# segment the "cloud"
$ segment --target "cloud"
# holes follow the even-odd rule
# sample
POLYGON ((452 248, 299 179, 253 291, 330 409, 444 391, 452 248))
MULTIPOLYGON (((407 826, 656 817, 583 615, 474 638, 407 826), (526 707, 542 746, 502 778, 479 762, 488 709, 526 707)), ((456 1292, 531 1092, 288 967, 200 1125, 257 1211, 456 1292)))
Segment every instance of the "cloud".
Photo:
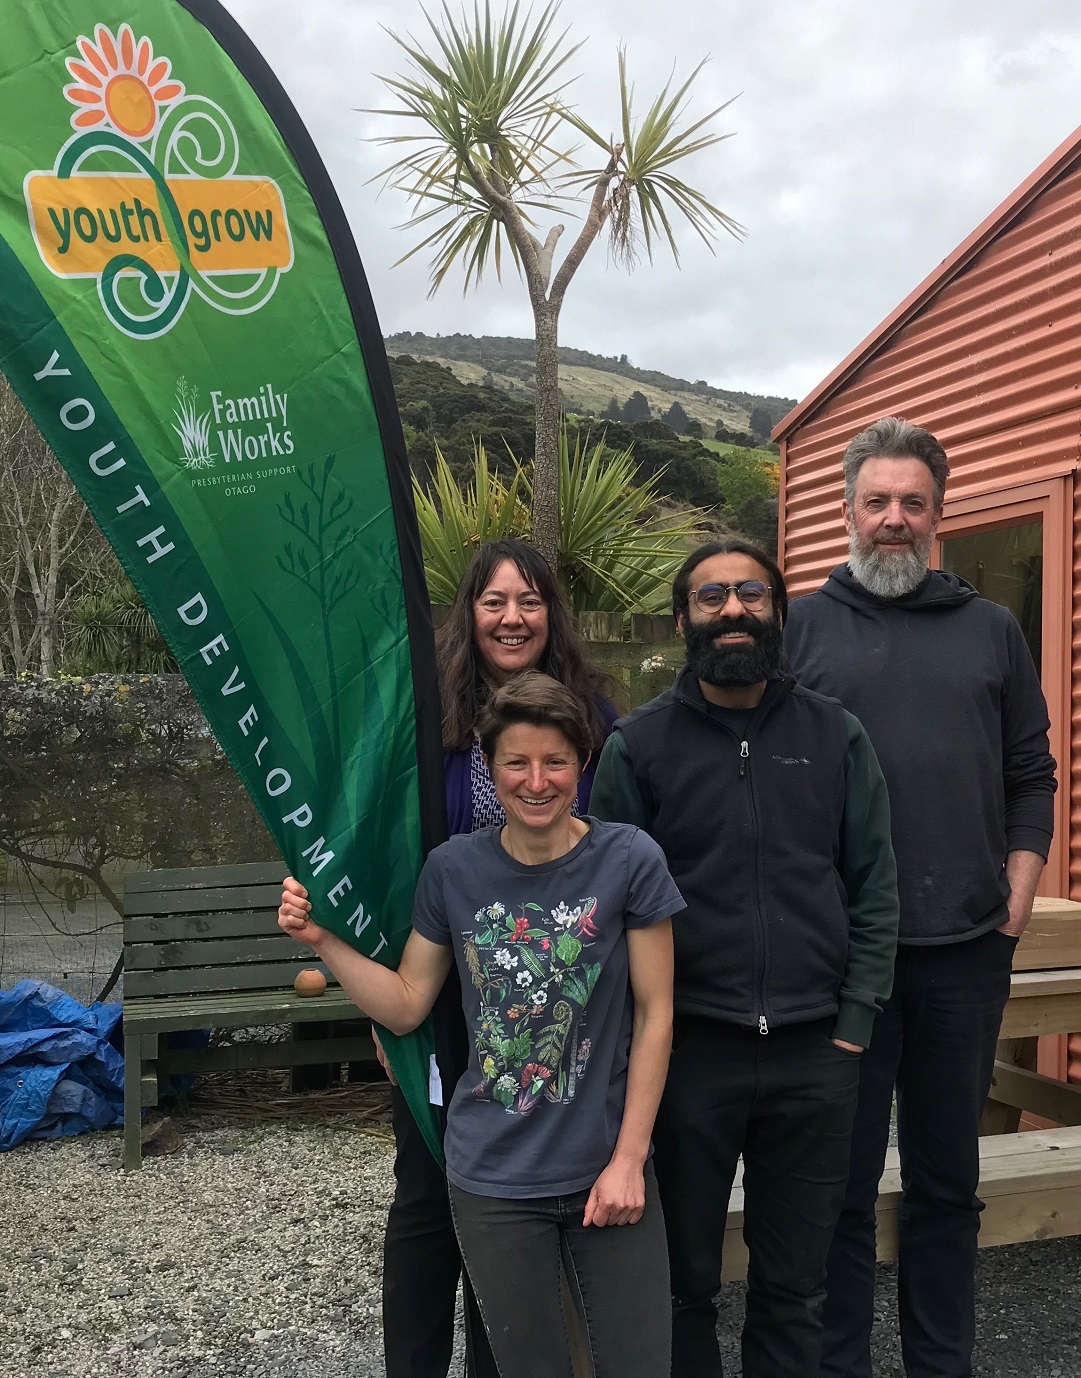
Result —
MULTIPOLYGON (((595 246, 570 287, 561 319, 561 341, 723 386, 802 396, 818 382, 1067 136, 1078 121, 1077 73, 1081 66, 1081 12, 1072 0, 1046 0, 1021 7, 1012 0, 911 0, 902 5, 872 6, 861 0, 816 0, 814 6, 692 0, 666 8, 661 26, 655 0, 625 0, 618 8, 595 0, 580 0, 562 10, 573 39, 585 39, 572 96, 585 118, 606 133, 616 119, 615 53, 623 41, 642 109, 673 72, 680 81, 707 52, 711 56, 694 89, 691 108, 698 116, 739 93, 717 124, 736 135, 687 164, 686 177, 749 229, 745 244, 721 236, 712 255, 687 232, 680 238, 682 271, 664 251, 629 275, 608 263, 602 245, 595 246)), ((226 0, 229 7, 278 73, 325 159, 356 235, 384 330, 531 334, 533 324, 524 291, 511 270, 501 287, 492 279, 463 299, 458 277, 429 301, 426 265, 420 258, 392 267, 414 241, 400 228, 408 210, 402 197, 370 182, 392 154, 367 140, 393 131, 392 122, 362 110, 388 102, 373 73, 394 74, 404 60, 383 26, 423 39, 424 17, 411 0, 304 0, 226 0)))

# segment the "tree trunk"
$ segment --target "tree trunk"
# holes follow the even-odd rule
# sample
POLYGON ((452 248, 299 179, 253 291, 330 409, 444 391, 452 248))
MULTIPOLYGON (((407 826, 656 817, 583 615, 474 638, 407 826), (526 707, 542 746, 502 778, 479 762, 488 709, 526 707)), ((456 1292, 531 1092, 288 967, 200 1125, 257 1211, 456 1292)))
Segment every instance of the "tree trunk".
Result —
POLYGON ((558 574, 559 504, 559 442, 560 404, 557 347, 558 333, 558 311, 547 304, 534 303, 535 331, 535 445, 533 483, 533 536, 535 544, 558 574))

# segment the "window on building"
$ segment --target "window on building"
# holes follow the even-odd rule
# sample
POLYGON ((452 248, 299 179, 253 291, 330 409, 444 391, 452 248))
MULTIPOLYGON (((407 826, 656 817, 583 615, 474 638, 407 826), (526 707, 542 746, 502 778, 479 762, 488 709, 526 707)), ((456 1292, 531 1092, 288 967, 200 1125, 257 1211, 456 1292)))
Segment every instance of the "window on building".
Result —
POLYGON ((1037 667, 1041 667, 1042 623, 1043 525, 1036 520, 995 529, 944 537, 941 541, 941 568, 957 574, 972 584, 981 595, 1008 608, 1018 620, 1037 667))

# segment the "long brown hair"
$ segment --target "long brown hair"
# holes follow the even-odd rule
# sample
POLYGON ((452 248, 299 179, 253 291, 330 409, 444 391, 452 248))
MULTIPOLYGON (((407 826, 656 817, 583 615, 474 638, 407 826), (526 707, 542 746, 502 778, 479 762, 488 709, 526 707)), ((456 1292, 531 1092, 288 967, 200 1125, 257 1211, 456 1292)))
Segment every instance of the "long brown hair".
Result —
POLYGON ((475 640, 474 605, 503 561, 511 561, 527 584, 544 600, 548 615, 548 635, 545 649, 534 668, 560 682, 573 694, 589 727, 594 750, 603 745, 605 726, 599 703, 614 693, 613 679, 588 663, 583 642, 576 629, 567 600, 547 561, 535 547, 517 539, 502 539, 483 544, 475 554, 460 583, 448 615, 436 633, 436 653, 443 718, 443 745, 446 750, 461 750, 470 744, 489 692, 475 640))

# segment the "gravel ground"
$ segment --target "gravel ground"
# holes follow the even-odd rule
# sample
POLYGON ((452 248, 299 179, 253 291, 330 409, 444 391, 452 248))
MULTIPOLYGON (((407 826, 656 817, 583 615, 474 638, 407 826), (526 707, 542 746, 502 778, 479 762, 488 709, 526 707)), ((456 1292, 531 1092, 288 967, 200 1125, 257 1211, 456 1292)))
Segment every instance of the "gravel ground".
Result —
MULTIPOLYGON (((7 1378, 382 1378, 378 1265, 383 1222, 392 1187, 392 1144, 386 1129, 359 1128, 348 1113, 269 1121, 202 1113, 176 1118, 182 1141, 168 1156, 146 1158, 141 1173, 124 1175, 119 1131, 26 1145, 0 1157, 0 1371, 7 1378)), ((1081 1238, 985 1251, 979 1261, 979 1350, 975 1378, 1081 1378, 1081 1238)), ((892 1378, 901 1372, 892 1314, 893 1268, 882 1268, 875 1335, 875 1378, 892 1378)), ((737 1374, 742 1288, 724 1288, 720 1330, 728 1373, 737 1374)))

